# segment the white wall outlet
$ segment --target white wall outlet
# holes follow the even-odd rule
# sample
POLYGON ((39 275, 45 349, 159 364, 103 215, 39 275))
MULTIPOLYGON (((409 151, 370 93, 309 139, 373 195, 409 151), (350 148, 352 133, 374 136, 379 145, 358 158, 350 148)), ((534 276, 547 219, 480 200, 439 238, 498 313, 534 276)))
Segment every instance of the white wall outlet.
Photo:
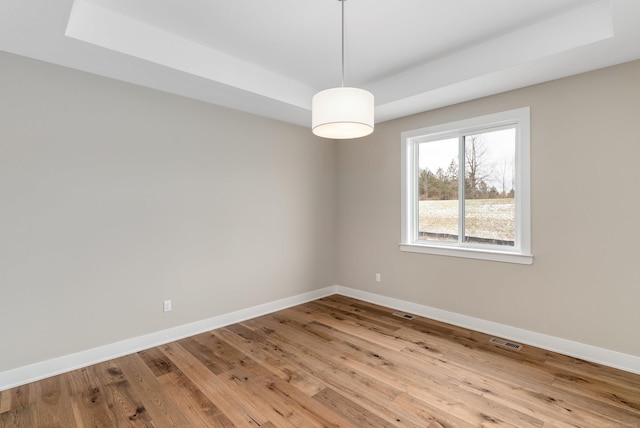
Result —
POLYGON ((163 303, 163 312, 168 312, 172 310, 172 301, 170 300, 164 300, 163 303))
POLYGON ((380 273, 376 273, 375 279, 376 277, 376 282, 381 282, 381 275, 380 273))

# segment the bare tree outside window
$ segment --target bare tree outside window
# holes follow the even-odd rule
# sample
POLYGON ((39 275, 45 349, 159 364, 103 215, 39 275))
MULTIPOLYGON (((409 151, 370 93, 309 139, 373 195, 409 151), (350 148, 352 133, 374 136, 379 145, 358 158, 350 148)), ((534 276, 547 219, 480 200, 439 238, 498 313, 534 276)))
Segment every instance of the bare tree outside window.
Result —
POLYGON ((492 180, 495 175, 494 166, 491 162, 492 158, 488 155, 486 144, 483 138, 483 134, 476 134, 465 137, 465 195, 467 199, 477 199, 483 196, 482 191, 487 186, 487 182, 492 180))
POLYGON ((419 163, 418 196, 419 211, 418 228, 419 238, 423 240, 447 241, 458 242, 461 226, 464 231, 464 242, 484 244, 513 246, 515 241, 515 205, 514 200, 515 128, 479 133, 457 138, 419 143, 419 163), (464 179, 464 212, 460 213, 459 187, 464 179), (464 162, 464 176, 460 176, 459 162, 464 162), (460 150, 464 150, 461 160, 460 150))
POLYGON ((511 180, 511 176, 515 159, 515 129, 502 130, 471 135, 465 137, 465 201, 464 238, 465 242, 512 246, 515 244, 515 206, 514 195, 507 196, 506 182, 511 180))

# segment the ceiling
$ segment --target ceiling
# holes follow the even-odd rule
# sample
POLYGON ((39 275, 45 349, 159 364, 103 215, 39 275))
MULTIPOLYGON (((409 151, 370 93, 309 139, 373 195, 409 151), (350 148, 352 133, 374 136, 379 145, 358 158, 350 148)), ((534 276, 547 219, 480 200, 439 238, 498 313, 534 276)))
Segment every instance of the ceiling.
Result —
MULTIPOLYGON (((311 97, 317 91, 341 85, 341 3, 335 0, 0 0, 0 50, 17 54, 304 126, 311 123, 311 97)), ((371 91, 376 97, 376 123, 403 116, 640 58, 640 0, 349 0, 345 2, 346 40, 345 86, 357 86, 371 91)))

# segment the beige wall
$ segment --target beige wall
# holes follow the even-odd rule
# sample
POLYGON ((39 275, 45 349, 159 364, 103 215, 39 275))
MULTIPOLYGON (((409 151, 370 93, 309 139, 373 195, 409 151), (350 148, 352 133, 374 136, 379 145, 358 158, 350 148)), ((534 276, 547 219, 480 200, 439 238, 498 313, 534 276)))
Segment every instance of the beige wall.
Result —
POLYGON ((334 284, 335 176, 335 143, 313 137, 310 130, 0 52, 0 325, 2 329, 0 372, 6 370, 325 287, 334 284), (162 299, 173 299, 173 312, 162 314, 162 299))
POLYGON ((0 350, 0 371, 6 370, 325 287, 338 284, 639 356, 640 295, 639 204, 635 185, 640 179, 635 159, 640 158, 640 139, 635 127, 640 115, 640 61, 384 123, 365 139, 335 143, 315 138, 305 129, 0 52, 0 324, 4 330, 0 350), (400 252, 400 135, 401 131, 531 105, 533 266, 527 266, 400 252), (163 299, 173 299, 174 310, 166 315, 161 312, 163 299), (382 273, 382 283, 375 283, 375 273, 382 273))
POLYGON ((339 142, 338 147, 338 242, 337 283, 346 286, 583 343, 640 356, 640 249, 640 203, 638 196, 640 145, 638 126, 640 119, 640 62, 634 62, 380 124, 373 135, 362 140, 339 142), (533 265, 529 266, 402 252, 398 248, 400 237, 400 132, 525 106, 531 106, 532 234, 533 265), (375 273, 382 273, 382 283, 375 283, 375 273))

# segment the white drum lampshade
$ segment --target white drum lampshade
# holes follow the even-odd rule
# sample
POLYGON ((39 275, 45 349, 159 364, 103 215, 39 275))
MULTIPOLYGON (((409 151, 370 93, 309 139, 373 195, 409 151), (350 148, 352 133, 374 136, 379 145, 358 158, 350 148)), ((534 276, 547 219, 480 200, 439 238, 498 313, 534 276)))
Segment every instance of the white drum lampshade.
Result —
POLYGON ((336 87, 318 92, 312 99, 312 132, 318 136, 333 139, 347 139, 363 137, 372 133, 374 129, 374 96, 369 92, 363 89, 348 87, 336 87))

